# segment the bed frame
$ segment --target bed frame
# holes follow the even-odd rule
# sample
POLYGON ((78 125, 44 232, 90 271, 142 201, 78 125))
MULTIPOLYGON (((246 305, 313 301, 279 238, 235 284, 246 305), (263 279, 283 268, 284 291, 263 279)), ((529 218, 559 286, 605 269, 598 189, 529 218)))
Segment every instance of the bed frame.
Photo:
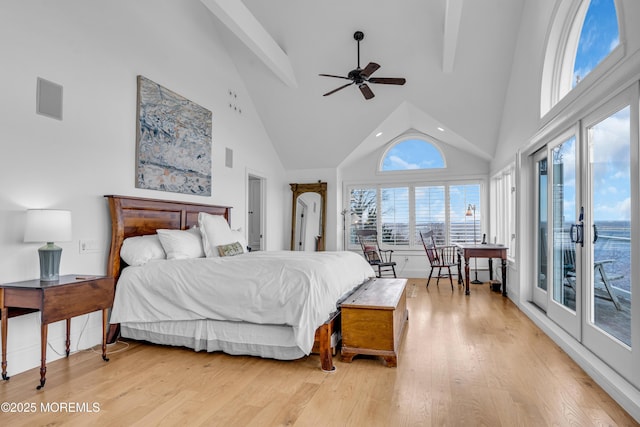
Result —
MULTIPOLYGON (((214 215, 221 215, 230 223, 230 207, 175 201, 112 195, 106 195, 109 205, 111 220, 111 244, 107 267, 107 276, 118 279, 121 271, 126 265, 120 257, 120 252, 124 238, 151 234, 155 234, 157 229, 187 229, 198 224, 198 213, 204 212, 214 215)), ((314 351, 319 353, 321 361, 321 367, 323 371, 331 371, 335 369, 332 359, 331 336, 339 326, 339 311, 331 314, 329 319, 316 330, 315 336, 314 351)), ((110 324, 108 334, 108 343, 114 343, 119 333, 120 324, 110 324)))

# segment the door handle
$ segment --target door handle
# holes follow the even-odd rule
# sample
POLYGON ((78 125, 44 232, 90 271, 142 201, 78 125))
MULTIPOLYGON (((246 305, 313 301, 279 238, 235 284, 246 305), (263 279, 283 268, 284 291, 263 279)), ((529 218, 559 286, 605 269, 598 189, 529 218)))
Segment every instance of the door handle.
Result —
POLYGON ((574 243, 578 244, 578 243, 584 246, 583 233, 583 225, 581 224, 573 224, 571 225, 570 234, 571 242, 574 243))

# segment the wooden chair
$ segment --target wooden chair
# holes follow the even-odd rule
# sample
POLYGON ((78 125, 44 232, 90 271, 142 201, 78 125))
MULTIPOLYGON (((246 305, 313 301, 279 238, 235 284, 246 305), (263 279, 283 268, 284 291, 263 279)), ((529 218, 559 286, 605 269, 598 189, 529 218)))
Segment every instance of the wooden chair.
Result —
POLYGON ((420 232, 422 243, 425 250, 431 266, 431 268, 427 282, 427 289, 435 267, 439 269, 438 270, 436 285, 439 286, 439 280, 442 276, 442 269, 446 267, 452 290, 454 290, 451 269, 451 267, 457 265, 456 258, 456 246, 447 246, 437 247, 435 241, 432 230, 425 233, 420 232))
POLYGON ((376 230, 364 229, 366 230, 356 230, 356 235, 362 249, 365 258, 377 271, 377 277, 382 277, 385 275, 396 277, 395 267, 396 263, 392 259, 393 250, 381 250, 379 246, 377 234, 376 230))

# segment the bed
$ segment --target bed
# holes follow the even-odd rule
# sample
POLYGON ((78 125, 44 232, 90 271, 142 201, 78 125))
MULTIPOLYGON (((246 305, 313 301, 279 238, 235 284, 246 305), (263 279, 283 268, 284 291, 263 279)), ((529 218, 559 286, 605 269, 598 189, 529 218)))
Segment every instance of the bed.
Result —
MULTIPOLYGON (((108 275, 117 279, 116 293, 110 319, 109 342, 113 342, 119 333, 124 337, 166 345, 183 346, 199 351, 220 351, 230 354, 241 354, 284 360, 298 359, 313 352, 319 353, 322 370, 333 371, 332 353, 339 330, 338 303, 374 275, 373 269, 359 255, 348 252, 327 252, 315 253, 276 251, 240 253, 235 256, 190 258, 186 259, 156 260, 129 266, 122 258, 123 244, 142 239, 172 230, 192 230, 205 217, 229 223, 230 207, 110 195, 108 199, 111 216, 112 235, 108 264, 108 275)), ((203 231, 205 248, 208 243, 203 231)))

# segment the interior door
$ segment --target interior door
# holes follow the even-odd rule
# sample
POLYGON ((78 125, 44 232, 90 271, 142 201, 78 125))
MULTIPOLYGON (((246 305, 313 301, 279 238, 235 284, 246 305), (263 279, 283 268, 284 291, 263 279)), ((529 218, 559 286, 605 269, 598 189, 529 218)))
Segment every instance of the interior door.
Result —
POLYGON ((252 251, 258 251, 262 250, 262 239, 263 235, 262 230, 262 180, 261 178, 249 175, 248 180, 248 244, 252 251))

